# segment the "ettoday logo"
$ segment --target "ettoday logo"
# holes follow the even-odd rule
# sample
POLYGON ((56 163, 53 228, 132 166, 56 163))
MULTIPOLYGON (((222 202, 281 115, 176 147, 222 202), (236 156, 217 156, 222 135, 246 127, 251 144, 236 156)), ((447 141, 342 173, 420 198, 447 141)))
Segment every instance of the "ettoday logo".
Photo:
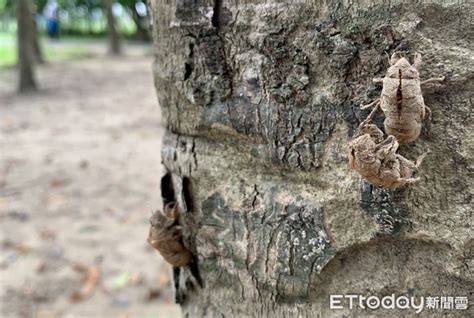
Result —
POLYGON ((468 308, 468 298, 466 297, 441 296, 441 297, 436 296, 420 297, 397 296, 394 294, 388 295, 381 298, 377 296, 366 296, 354 294, 347 295, 330 295, 330 309, 342 309, 347 308, 352 309, 356 307, 356 306, 362 309, 377 309, 381 308, 386 309, 399 309, 406 310, 411 309, 418 313, 419 313, 425 309, 439 309, 446 310, 455 309, 464 310, 468 308))

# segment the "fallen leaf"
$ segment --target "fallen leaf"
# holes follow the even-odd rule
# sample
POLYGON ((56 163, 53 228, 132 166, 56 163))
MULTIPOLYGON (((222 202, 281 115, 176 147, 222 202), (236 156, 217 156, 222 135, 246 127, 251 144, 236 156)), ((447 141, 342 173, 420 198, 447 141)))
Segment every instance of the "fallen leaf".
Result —
POLYGON ((148 290, 147 301, 152 301, 160 297, 161 295, 161 291, 159 289, 155 288, 151 288, 149 289, 148 290))
POLYGON ((61 187, 65 186, 68 182, 68 180, 66 179, 53 178, 49 183, 50 187, 57 188, 57 187, 61 187))
POLYGON ((30 246, 22 243, 17 243, 9 239, 6 239, 2 241, 2 245, 1 243, 3 249, 11 249, 15 250, 18 254, 28 254, 34 249, 30 246))
POLYGON ((70 296, 70 300, 74 302, 83 301, 91 296, 94 289, 98 282, 100 275, 98 268, 94 266, 88 266, 81 264, 74 264, 74 270, 75 270, 83 275, 82 280, 82 286, 80 290, 75 292, 70 296))
POLYGON ((38 311, 36 313, 35 317, 40 318, 54 318, 58 317, 57 312, 56 314, 53 310, 45 309, 38 309, 38 311))
POLYGON ((15 246, 15 250, 20 254, 21 254, 25 255, 30 253, 33 249, 33 248, 25 244, 18 244, 15 246))

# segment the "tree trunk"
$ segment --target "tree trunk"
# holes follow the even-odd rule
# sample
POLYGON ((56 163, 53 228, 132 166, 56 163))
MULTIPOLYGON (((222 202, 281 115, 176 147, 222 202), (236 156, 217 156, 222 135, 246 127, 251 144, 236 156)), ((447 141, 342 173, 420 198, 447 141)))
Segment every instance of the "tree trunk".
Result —
POLYGON ((137 29, 135 35, 136 39, 141 41, 150 42, 151 38, 149 28, 145 25, 149 24, 148 16, 144 18, 139 16, 134 7, 131 8, 130 9, 129 7, 131 16, 135 24, 137 29))
MULTIPOLYGON (((174 1, 152 0, 156 62, 154 67, 155 85, 167 129, 162 150, 162 159, 167 172, 162 181, 162 194, 165 202, 176 201, 184 212, 181 219, 186 244, 197 257, 196 265, 175 270, 178 300, 189 317, 240 317, 253 316, 276 317, 340 317, 344 315, 415 315, 412 309, 366 311, 360 308, 331 310, 328 303, 331 294, 435 296, 471 296, 473 283, 472 194, 473 131, 472 126, 472 40, 473 4, 461 1, 294 1, 290 4, 276 0, 244 1, 174 1), (395 51, 423 54, 424 63, 420 71, 422 78, 447 75, 444 85, 423 90, 425 101, 432 111, 432 121, 425 121, 421 136, 414 144, 400 147, 400 153, 412 160, 429 149, 430 153, 421 166, 419 183, 396 190, 389 190, 369 185, 347 166, 346 145, 368 113, 358 108, 379 96, 381 88, 371 82, 374 77, 383 77, 388 65, 388 58, 395 51)), ((469 310, 425 310, 421 316, 466 315, 469 310)))
POLYGON ((33 39, 35 62, 39 64, 43 64, 45 60, 44 59, 41 46, 40 43, 40 41, 38 33, 38 29, 37 24, 35 19, 33 17, 33 39))
POLYGON ((121 48, 120 39, 116 26, 116 22, 112 7, 114 2, 114 0, 106 0, 105 2, 105 6, 107 21, 107 29, 109 41, 109 52, 114 55, 118 55, 121 54, 121 48))
POLYGON ((19 92, 25 92, 37 89, 34 72, 35 50, 34 46, 35 42, 35 32, 29 0, 19 0, 17 4, 17 36, 18 46, 19 92))

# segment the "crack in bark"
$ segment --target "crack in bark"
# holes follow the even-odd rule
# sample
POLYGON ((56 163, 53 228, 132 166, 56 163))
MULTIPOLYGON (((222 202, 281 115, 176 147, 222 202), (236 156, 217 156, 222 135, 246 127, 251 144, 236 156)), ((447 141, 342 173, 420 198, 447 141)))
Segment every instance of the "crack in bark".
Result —
POLYGON ((214 0, 213 14, 211 20, 212 26, 216 28, 219 32, 219 30, 221 26, 221 18, 222 4, 222 0, 214 0))
POLYGON ((244 211, 244 216, 246 231, 246 242, 247 246, 246 251, 246 257, 245 264, 248 272, 250 272, 250 263, 249 265, 250 259, 249 261, 250 254, 251 248, 250 250, 251 245, 250 236, 251 231, 250 230, 248 218, 248 211, 244 211))

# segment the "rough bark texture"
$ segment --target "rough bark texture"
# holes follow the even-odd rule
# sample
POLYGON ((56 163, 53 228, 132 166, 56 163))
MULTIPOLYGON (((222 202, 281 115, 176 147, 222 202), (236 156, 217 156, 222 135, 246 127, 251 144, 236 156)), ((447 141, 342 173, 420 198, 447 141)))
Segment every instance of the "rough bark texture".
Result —
POLYGON ((115 55, 121 54, 121 49, 120 38, 116 26, 116 21, 115 17, 113 13, 113 6, 114 0, 105 0, 105 8, 107 20, 107 30, 109 42, 109 53, 115 55))
POLYGON ((32 17, 32 13, 29 0, 19 0, 16 8, 17 20, 18 62, 19 76, 19 91, 24 92, 34 90, 37 88, 35 80, 34 70, 35 52, 35 43, 36 39, 35 28, 32 17))
MULTIPOLYGON (((472 173, 473 151, 472 123, 473 59, 473 5, 462 1, 290 1, 152 1, 156 61, 154 69, 157 92, 167 129, 162 152, 163 162, 168 172, 161 182, 164 203, 175 200, 186 211, 181 220, 188 247, 197 255, 197 266, 175 270, 178 298, 187 316, 258 316, 339 317, 344 314, 383 315, 414 314, 410 311, 340 311, 329 311, 329 294, 437 296, 472 296, 474 244, 472 238, 472 173), (379 95, 381 88, 372 83, 372 78, 383 76, 392 51, 423 54, 422 79, 446 74, 446 85, 424 90, 425 103, 433 110, 432 122, 425 122, 420 139, 412 145, 401 146, 401 153, 412 160, 430 148, 431 152, 423 164, 420 183, 395 191, 370 186, 348 167, 345 148, 355 129, 368 113, 358 108, 379 95)), ((425 310, 422 315, 433 317, 444 312, 425 310)), ((449 311, 450 315, 470 315, 465 311, 449 311)))

